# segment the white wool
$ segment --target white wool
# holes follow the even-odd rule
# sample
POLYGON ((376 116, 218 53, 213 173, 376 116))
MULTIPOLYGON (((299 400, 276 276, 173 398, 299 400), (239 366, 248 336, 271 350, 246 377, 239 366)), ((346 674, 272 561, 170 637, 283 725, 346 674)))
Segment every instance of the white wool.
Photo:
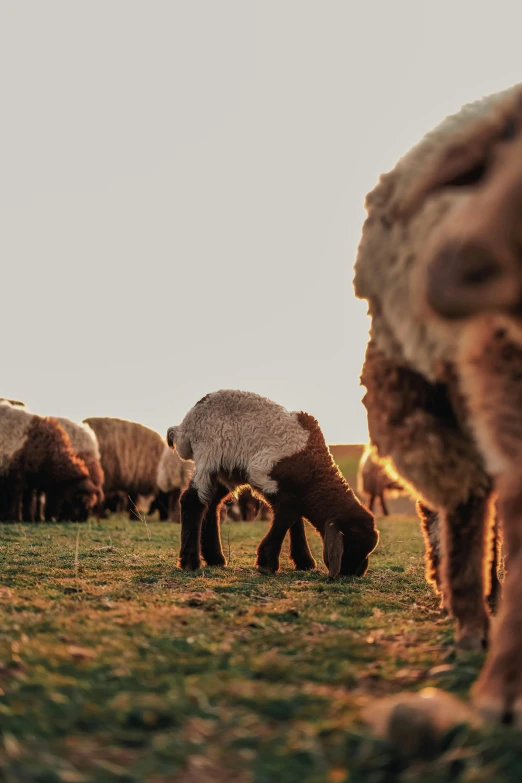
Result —
POLYGON ((465 190, 450 190, 419 202, 413 215, 403 223, 396 215, 419 178, 432 167, 444 147, 457 141, 462 134, 505 99, 511 100, 522 85, 517 85, 509 89, 464 106, 458 113, 447 118, 427 135, 400 160, 392 171, 384 175, 367 199, 368 217, 364 225, 355 263, 354 289, 357 296, 368 301, 372 321, 370 334, 378 349, 400 365, 410 367, 432 381, 437 381, 441 362, 453 362, 460 334, 460 324, 449 324, 438 318, 419 299, 415 282, 420 272, 420 258, 425 254, 427 243, 446 216, 467 197, 465 190))
POLYGON ((218 474, 224 480, 236 471, 241 471, 253 488, 263 493, 276 493, 278 488, 277 482, 270 477, 271 470, 277 462, 305 449, 310 433, 299 424, 297 412, 291 412, 271 400, 250 392, 235 390, 222 390, 208 395, 188 412, 180 425, 175 429, 174 440, 181 457, 187 459, 192 457, 195 463, 194 485, 202 502, 210 502, 213 489, 213 481, 218 474))
POLYGON ((19 406, 13 406, 6 402, 0 402, 0 474, 7 472, 13 457, 24 445, 26 441, 28 431, 34 419, 34 414, 28 412, 26 409, 19 406))
POLYGON ((65 431, 69 438, 73 449, 76 454, 92 454, 96 460, 100 461, 100 454, 98 442, 95 433, 88 424, 76 422, 64 417, 53 417, 65 431))
POLYGON ((158 463, 157 482, 159 489, 163 492, 168 493, 178 488, 185 489, 189 483, 194 471, 194 464, 190 461, 183 461, 177 452, 171 450, 166 445, 158 463))

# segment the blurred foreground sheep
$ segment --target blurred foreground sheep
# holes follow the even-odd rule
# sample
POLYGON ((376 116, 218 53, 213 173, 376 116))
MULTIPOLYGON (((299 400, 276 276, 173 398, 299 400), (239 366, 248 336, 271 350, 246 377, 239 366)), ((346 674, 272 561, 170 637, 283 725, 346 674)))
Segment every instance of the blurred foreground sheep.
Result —
POLYGON ((519 469, 522 462, 522 184, 522 89, 521 85, 465 107, 429 134, 386 175, 367 198, 367 215, 357 256, 354 285, 357 296, 367 300, 372 324, 362 375, 370 437, 381 458, 388 458, 406 485, 429 513, 439 513, 441 525, 440 569, 445 604, 455 617, 457 642, 463 647, 481 649, 488 639, 489 613, 485 598, 489 591, 495 520, 493 497, 497 492, 508 568, 500 610, 486 663, 474 691, 475 702, 490 719, 522 721, 522 637, 521 548, 522 483, 519 469))

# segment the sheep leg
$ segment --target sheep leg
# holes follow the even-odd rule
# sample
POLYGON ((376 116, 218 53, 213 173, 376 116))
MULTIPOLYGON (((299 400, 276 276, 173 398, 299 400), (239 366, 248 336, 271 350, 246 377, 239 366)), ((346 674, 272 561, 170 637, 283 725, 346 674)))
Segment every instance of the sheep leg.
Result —
POLYGON ((522 728, 522 669, 520 662, 522 651, 522 592, 520 588, 522 573, 522 526, 520 520, 520 510, 522 506, 522 495, 519 478, 503 493, 499 492, 499 504, 503 526, 503 536, 509 563, 503 586, 503 597, 488 657, 478 681, 474 687, 473 694, 475 704, 488 719, 503 722, 514 722, 518 728, 522 728))
POLYGON ((500 554, 501 546, 500 527, 497 512, 495 515, 493 529, 493 539, 492 543, 493 555, 491 566, 491 582, 490 591, 488 597, 488 603, 491 609, 495 610, 500 600, 502 584, 498 574, 498 570, 500 563, 500 554))
POLYGON ((16 484, 12 489, 9 500, 8 511, 8 521, 22 522, 22 511, 23 489, 16 484))
POLYGON ((201 567, 200 548, 201 531, 203 519, 207 506, 200 500, 197 489, 191 484, 181 497, 181 544, 178 562, 180 568, 187 571, 196 570, 201 567))
POLYGON ((296 508, 295 503, 292 499, 284 499, 276 495, 275 497, 267 498, 273 509, 274 514, 272 523, 268 532, 259 545, 257 552, 256 566, 261 573, 268 574, 276 573, 279 569, 279 558, 283 542, 287 532, 294 524, 298 523, 301 517, 296 508))
POLYGON ((441 611, 447 611, 447 606, 448 602, 442 593, 442 589, 440 569, 440 530, 441 526, 439 514, 426 506, 419 500, 416 505, 417 514, 421 523, 421 528, 423 533, 425 546, 425 577, 427 582, 432 585, 436 593, 441 593, 441 611))
POLYGON ((317 565, 313 557, 308 544, 305 528, 304 521, 301 516, 290 528, 290 557, 294 563, 296 570, 306 571, 315 569, 317 565))
POLYGON ((208 566, 226 566, 226 560, 223 552, 220 534, 220 515, 221 507, 226 497, 230 494, 230 490, 222 485, 218 485, 213 496, 212 500, 209 504, 202 523, 201 544, 202 554, 208 566))
POLYGON ((457 621, 456 640, 461 649, 481 650, 486 644, 489 624, 489 616, 485 600, 485 584, 487 556, 486 549, 486 526, 490 503, 488 498, 471 495, 467 502, 461 503, 454 509, 441 514, 443 542, 442 551, 441 574, 444 595, 448 597, 449 609, 457 621))
POLYGON ((389 511, 385 502, 384 493, 381 493, 379 497, 382 510, 384 516, 388 516, 389 515, 389 511))
POLYGON ((376 496, 372 494, 370 497, 369 501, 368 506, 369 511, 373 513, 373 509, 375 501, 375 498, 376 496))
POLYGON ((29 522, 34 523, 36 516, 36 498, 34 490, 26 487, 23 494, 22 509, 22 514, 23 520, 29 522))
POLYGON ((181 488, 174 488, 169 494, 169 503, 168 520, 179 524, 181 520, 180 511, 180 502, 181 488))

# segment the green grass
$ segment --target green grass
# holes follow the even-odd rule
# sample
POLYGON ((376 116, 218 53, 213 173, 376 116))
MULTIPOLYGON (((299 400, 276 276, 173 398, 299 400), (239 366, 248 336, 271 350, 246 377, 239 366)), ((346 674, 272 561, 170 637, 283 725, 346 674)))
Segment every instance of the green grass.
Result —
MULTIPOLYGON (((522 746, 509 730, 479 735, 464 730, 448 736, 437 760, 401 766, 388 744, 372 739, 359 719, 362 706, 376 696, 435 684, 465 696, 481 664, 480 655, 455 660, 451 621, 439 616, 437 599, 424 581, 421 538, 415 518, 393 518, 379 525, 383 537, 366 578, 328 581, 325 569, 307 575, 293 571, 285 553, 279 575, 263 577, 253 569, 255 548, 266 528, 265 523, 223 525, 223 541, 231 565, 187 575, 175 569, 180 527, 172 524, 130 522, 121 517, 100 525, 0 525, 0 780, 6 783, 110 781, 208 783, 384 783, 388 781, 519 781, 522 777, 522 746), (452 665, 437 681, 428 675, 431 668, 443 662, 452 665)), ((309 538, 316 557, 321 560, 320 538, 310 529, 309 538)))

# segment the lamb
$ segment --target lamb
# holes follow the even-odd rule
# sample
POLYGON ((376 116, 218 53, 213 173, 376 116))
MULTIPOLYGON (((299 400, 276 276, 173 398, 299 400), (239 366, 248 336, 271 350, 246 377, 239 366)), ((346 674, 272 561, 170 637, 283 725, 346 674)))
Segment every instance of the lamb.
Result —
POLYGON ((24 407, 11 405, 7 402, 0 402, 0 518, 4 520, 23 521, 34 521, 34 508, 30 500, 35 492, 54 492, 68 508, 72 520, 80 519, 96 503, 96 489, 83 462, 74 454, 67 436, 55 419, 44 418, 31 413, 24 407))
MULTIPOLYGON (((73 450, 77 457, 85 464, 92 482, 96 488, 97 501, 95 509, 98 514, 102 511, 104 499, 103 488, 104 477, 100 459, 100 452, 97 439, 93 430, 86 423, 78 423, 64 417, 54 417, 68 436, 73 450)), ((45 508, 45 516, 48 521, 53 518, 60 519, 68 519, 69 510, 65 506, 58 509, 56 493, 49 492, 46 497, 45 508)))
POLYGON ((170 503, 171 512, 178 502, 177 498, 168 500, 171 493, 178 496, 181 488, 188 484, 190 477, 190 467, 182 464, 178 457, 170 452, 161 436, 153 430, 138 423, 110 417, 94 417, 83 420, 94 432, 98 441, 104 478, 104 492, 107 498, 130 498, 129 517, 134 518, 139 495, 157 497, 159 492, 165 492, 164 502, 170 503))
POLYGON ((354 282, 356 296, 368 300, 371 328, 362 374, 370 437, 381 458, 387 458, 426 508, 439 513, 442 525, 441 572, 444 602, 456 618, 456 636, 460 646, 478 649, 487 641, 489 614, 485 598, 489 589, 495 522, 493 489, 497 495, 508 569, 499 614, 486 663, 474 690, 475 703, 490 717, 522 723, 522 672, 519 661, 522 650, 522 596, 519 586, 522 569, 519 523, 522 487, 519 467, 522 461, 522 330, 521 326, 522 280, 520 253, 522 234, 522 84, 464 107, 428 135, 387 174, 367 198, 367 214, 357 255, 354 282))
POLYGON ((385 516, 390 515, 385 500, 385 492, 388 491, 398 494, 404 490, 396 477, 388 475, 386 466, 381 465, 375 457, 373 448, 369 446, 365 448, 360 460, 357 479, 357 488, 358 492, 361 497, 368 496, 368 509, 373 512, 374 503, 376 498, 379 498, 382 511, 385 516))
POLYGON ((277 573, 282 542, 290 529, 290 555, 297 570, 308 570, 317 567, 306 540, 303 518, 307 518, 322 536, 324 561, 332 578, 340 574, 363 575, 368 567, 368 559, 379 540, 373 517, 356 498, 335 464, 316 420, 305 412, 290 412, 270 400, 246 391, 222 390, 203 397, 187 414, 179 426, 168 428, 167 445, 176 449, 182 459, 195 461, 195 472, 191 484, 181 497, 182 526, 179 565, 183 570, 195 570, 201 566, 200 548, 207 565, 226 566, 220 538, 219 510, 224 498, 246 484, 270 505, 274 513, 272 525, 257 549, 257 567, 263 573, 277 573))

